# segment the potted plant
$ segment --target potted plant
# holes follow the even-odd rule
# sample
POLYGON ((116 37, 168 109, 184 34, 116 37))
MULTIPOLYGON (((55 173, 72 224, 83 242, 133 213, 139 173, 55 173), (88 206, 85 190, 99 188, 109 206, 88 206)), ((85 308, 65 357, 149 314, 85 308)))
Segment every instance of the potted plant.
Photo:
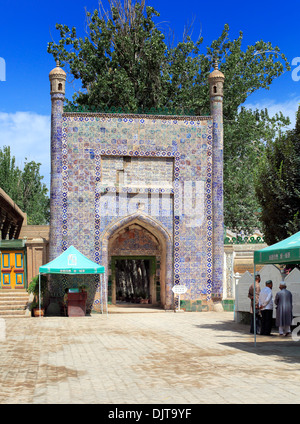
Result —
POLYGON ((34 296, 33 301, 31 304, 31 310, 33 311, 33 315, 36 316, 44 316, 44 310, 45 312, 44 303, 44 297, 47 290, 47 277, 44 275, 41 276, 40 287, 40 294, 39 291, 39 275, 38 275, 34 277, 33 278, 29 285, 27 289, 28 293, 30 293, 34 296), (39 309, 39 307, 39 296, 41 299, 41 304, 39 309))

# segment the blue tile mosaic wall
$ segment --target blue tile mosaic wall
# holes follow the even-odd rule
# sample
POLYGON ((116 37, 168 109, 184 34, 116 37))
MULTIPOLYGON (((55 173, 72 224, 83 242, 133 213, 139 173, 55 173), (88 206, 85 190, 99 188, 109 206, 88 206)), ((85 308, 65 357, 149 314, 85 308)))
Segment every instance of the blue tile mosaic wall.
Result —
MULTIPOLYGON (((51 155, 52 169, 51 192, 50 258, 54 259, 72 244, 91 260, 106 266, 106 284, 109 271, 109 240, 124 226, 136 221, 161 238, 166 254, 165 302, 163 306, 173 308, 174 302, 172 288, 174 284, 184 284, 188 290, 182 299, 190 300, 205 299, 222 296, 223 253, 223 165, 222 161, 223 147, 222 108, 220 102, 212 102, 212 117, 188 117, 83 113, 63 113, 61 100, 52 98, 52 126, 51 155)), ((94 289, 91 304, 96 311, 103 300, 103 292, 101 299, 99 281, 93 276, 90 283, 94 289)), ((63 285, 69 284, 62 276, 63 285)))

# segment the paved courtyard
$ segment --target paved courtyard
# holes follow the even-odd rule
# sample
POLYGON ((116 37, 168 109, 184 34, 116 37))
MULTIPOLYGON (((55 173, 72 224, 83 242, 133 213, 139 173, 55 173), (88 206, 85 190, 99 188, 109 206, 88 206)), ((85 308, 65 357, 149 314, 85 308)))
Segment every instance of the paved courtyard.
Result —
POLYGON ((137 308, 136 313, 122 313, 76 318, 53 317, 1 320, 0 363, 0 403, 55 404, 81 403, 86 404, 193 404, 212 403, 216 404, 233 403, 299 403, 300 387, 300 342, 295 342, 290 338, 258 336, 256 348, 248 326, 235 323, 231 312, 190 312, 178 313, 148 310, 141 314, 137 308))

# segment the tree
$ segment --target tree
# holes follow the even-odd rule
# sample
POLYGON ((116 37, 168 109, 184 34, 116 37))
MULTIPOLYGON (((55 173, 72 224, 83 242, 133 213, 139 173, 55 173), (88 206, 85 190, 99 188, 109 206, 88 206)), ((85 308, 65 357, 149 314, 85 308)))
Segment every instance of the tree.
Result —
POLYGON ((204 38, 199 38, 194 42, 188 34, 175 47, 168 47, 165 41, 165 35, 158 28, 154 21, 160 14, 152 7, 146 6, 145 0, 135 1, 125 0, 123 5, 120 0, 109 0, 110 10, 106 11, 101 7, 92 13, 86 11, 87 23, 87 37, 78 37, 76 28, 61 24, 56 25, 61 38, 58 43, 52 42, 48 43, 48 52, 65 67, 75 80, 81 80, 82 90, 75 93, 72 103, 100 107, 122 107, 132 112, 141 109, 146 111, 150 108, 162 108, 195 109, 196 113, 210 113, 207 79, 215 59, 219 60, 221 70, 226 76, 224 90, 224 117, 231 120, 236 114, 239 106, 244 103, 248 96, 259 88, 268 88, 274 79, 282 74, 285 69, 290 69, 285 55, 281 53, 278 47, 273 47, 270 42, 258 41, 252 46, 248 46, 246 51, 242 51, 243 32, 233 41, 229 41, 229 26, 225 25, 221 35, 207 48, 205 53, 199 53, 204 38))
POLYGON ((40 164, 33 161, 25 162, 24 169, 22 170, 17 167, 15 163, 15 157, 11 155, 10 146, 4 146, 0 151, 0 187, 10 196, 23 212, 27 213, 28 224, 35 225, 40 225, 49 223, 50 215, 50 202, 47 194, 48 190, 46 186, 42 181, 43 178, 40 174, 40 164))
POLYGON ((45 224, 49 223, 50 219, 50 200, 48 196, 47 197, 48 190, 46 186, 42 181, 43 178, 40 174, 40 168, 41 164, 33 161, 25 162, 24 168, 22 174, 22 188, 23 192, 22 199, 23 210, 27 213, 28 217, 28 223, 34 225, 41 224, 45 224))
POLYGON ((226 23, 220 36, 204 49, 202 36, 194 42, 188 32, 184 32, 183 40, 175 45, 167 45, 165 36, 156 23, 159 13, 153 8, 146 5, 145 0, 136 1, 126 0, 109 0, 110 8, 107 12, 102 6, 92 13, 86 11, 87 23, 87 34, 84 38, 77 35, 77 30, 61 24, 55 25, 61 36, 58 44, 53 41, 48 44, 48 52, 53 55, 76 81, 81 81, 81 89, 75 91, 72 101, 67 99, 67 104, 72 105, 94 106, 100 110, 121 109, 126 112, 146 112, 150 109, 166 110, 172 113, 191 113, 199 115, 210 114, 208 78, 213 62, 217 59, 225 76, 224 91, 224 168, 225 224, 236 229, 248 230, 259 223, 253 213, 255 190, 248 169, 254 172, 259 161, 258 156, 264 148, 263 140, 269 140, 276 126, 283 126, 283 117, 277 117, 273 121, 263 112, 240 112, 239 108, 253 92, 263 88, 268 89, 273 80, 290 68, 287 59, 278 47, 261 40, 242 50, 243 32, 234 40, 229 39, 229 27, 226 23), (242 194, 237 198, 237 189, 242 194))
POLYGON ((266 143, 272 141, 275 136, 279 134, 282 128, 290 123, 289 118, 286 118, 280 113, 273 117, 270 117, 267 110, 252 110, 242 107, 235 119, 224 123, 224 220, 227 226, 238 233, 242 230, 249 234, 253 229, 262 227, 259 217, 260 211, 260 206, 256 198, 255 185, 255 178, 260 166, 266 143))
POLYGON ((296 125, 294 129, 268 142, 263 160, 255 184, 257 198, 262 209, 260 218, 262 223, 265 239, 268 244, 273 244, 284 239, 300 230, 300 217, 299 213, 300 197, 300 106, 297 113, 296 125))
POLYGON ((17 199, 19 199, 21 190, 21 179, 22 173, 20 169, 16 165, 15 156, 11 157, 10 146, 4 146, 2 151, 0 147, 0 187, 17 203, 17 199))
POLYGON ((74 27, 70 30, 66 25, 56 25, 61 37, 59 44, 49 43, 48 50, 63 65, 68 65, 70 73, 76 79, 81 80, 83 90, 75 94, 75 103, 101 107, 122 107, 133 112, 140 108, 147 109, 162 104, 162 79, 160 74, 161 66, 165 61, 165 51, 164 36, 156 27, 151 17, 159 14, 152 8, 145 9, 145 1, 133 5, 129 0, 123 9, 119 1, 111 0, 111 9, 108 13, 102 9, 95 10, 93 14, 87 12, 88 37, 83 38, 77 37, 77 33, 74 27))

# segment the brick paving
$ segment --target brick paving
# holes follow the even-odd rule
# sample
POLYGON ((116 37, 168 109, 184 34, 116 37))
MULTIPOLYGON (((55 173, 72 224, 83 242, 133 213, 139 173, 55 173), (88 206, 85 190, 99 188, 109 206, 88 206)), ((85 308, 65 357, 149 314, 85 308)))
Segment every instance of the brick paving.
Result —
POLYGON ((7 404, 93 404, 212 404, 237 403, 299 403, 300 385, 300 344, 291 338, 258 336, 256 348, 248 326, 235 323, 231 312, 174 313, 161 311, 153 314, 149 308, 148 313, 123 313, 76 318, 53 317, 35 318, 13 318, 1 320, 0 345, 0 404, 7 404))

